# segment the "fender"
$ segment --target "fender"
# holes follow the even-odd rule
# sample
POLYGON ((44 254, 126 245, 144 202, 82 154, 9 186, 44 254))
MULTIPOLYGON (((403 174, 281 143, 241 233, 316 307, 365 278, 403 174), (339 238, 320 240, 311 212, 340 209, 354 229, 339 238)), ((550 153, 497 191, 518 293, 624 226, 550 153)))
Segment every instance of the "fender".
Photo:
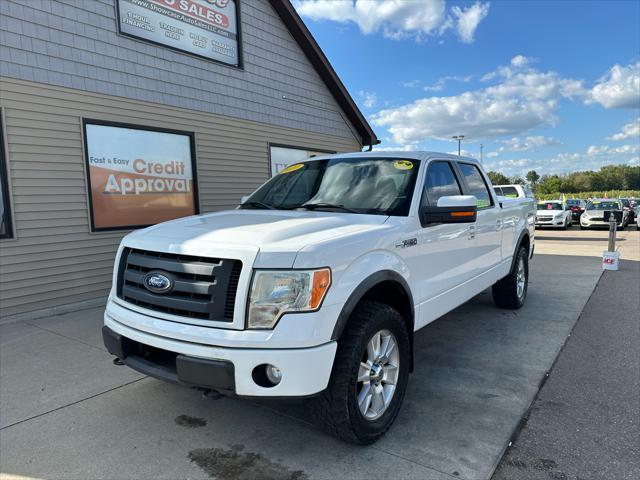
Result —
MULTIPOLYGON (((414 318, 415 314, 413 297, 409 286, 404 277, 392 270, 383 270, 375 273, 364 279, 351 294, 345 303, 339 315, 332 334, 332 340, 336 340, 340 338, 353 311, 360 301, 371 288, 385 281, 391 280, 400 284, 403 288, 410 302, 411 325, 414 326, 414 318)), ((412 335, 414 329, 411 329, 410 334, 412 335)))
POLYGON ((382 270, 372 274, 364 279, 353 291, 345 303, 338 317, 332 333, 332 340, 338 340, 342 335, 350 318, 353 311, 368 291, 377 285, 386 281, 393 281, 399 284, 404 291, 410 303, 409 310, 409 320, 410 324, 408 330, 410 341, 410 352, 411 360, 410 371, 413 371, 413 360, 414 354, 413 339, 415 320, 415 310, 413 298, 410 288, 404 277, 392 270, 382 270))
MULTIPOLYGON (((510 268, 509 272, 512 272, 515 265, 516 257, 516 255, 522 243, 525 238, 529 238, 530 236, 529 232, 527 228, 524 228, 520 233, 518 240, 516 243, 516 246, 514 250, 510 268)), ((529 256, 531 256, 531 250, 529 252, 529 256)), ((530 244, 530 249, 531 249, 531 245, 530 244)))

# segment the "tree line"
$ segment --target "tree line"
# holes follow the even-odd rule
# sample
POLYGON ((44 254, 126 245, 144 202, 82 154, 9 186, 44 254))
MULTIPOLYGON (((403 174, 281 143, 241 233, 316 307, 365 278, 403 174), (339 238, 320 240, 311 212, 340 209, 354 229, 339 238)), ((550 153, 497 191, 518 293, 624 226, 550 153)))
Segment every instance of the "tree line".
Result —
POLYGON ((597 171, 580 171, 564 174, 540 175, 534 170, 529 171, 524 178, 519 176, 509 177, 499 172, 493 171, 487 172, 494 185, 507 184, 529 184, 536 195, 545 195, 559 193, 574 193, 600 191, 627 190, 640 190, 640 166, 618 165, 603 166, 597 171))

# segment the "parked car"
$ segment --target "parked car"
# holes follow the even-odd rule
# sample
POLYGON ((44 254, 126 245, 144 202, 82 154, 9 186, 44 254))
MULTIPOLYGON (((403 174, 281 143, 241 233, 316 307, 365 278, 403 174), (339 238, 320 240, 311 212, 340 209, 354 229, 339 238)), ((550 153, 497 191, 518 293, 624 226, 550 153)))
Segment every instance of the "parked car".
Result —
POLYGON ((498 185, 493 187, 497 195, 507 198, 535 198, 533 192, 529 186, 525 185, 515 184, 510 185, 498 185))
POLYGON ((580 217, 585 210, 587 201, 580 199, 566 199, 566 205, 570 208, 572 215, 572 221, 579 222, 580 217))
POLYGON ((628 224, 628 211, 623 209, 623 205, 619 200, 602 198, 604 199, 593 199, 588 202, 585 210, 580 219, 580 229, 586 229, 594 227, 609 227, 609 223, 604 220, 605 211, 622 211, 622 220, 618 223, 617 228, 623 230, 628 224))
POLYGON ((622 208, 628 212, 628 222, 629 224, 634 222, 636 215, 636 208, 637 202, 635 202, 635 199, 627 198, 620 198, 620 201, 624 207, 622 208))
POLYGON ((537 206, 535 227, 550 227, 567 229, 568 227, 572 226, 573 222, 572 212, 568 206, 561 201, 550 201, 537 202, 537 206))
POLYGON ((636 224, 636 230, 640 230, 640 219, 639 221, 640 213, 640 199, 636 198, 631 198, 630 200, 630 204, 633 209, 634 213, 634 216, 636 224))
POLYGON ((133 232, 123 238, 116 257, 114 279, 104 317, 103 338, 108 351, 130 367, 151 376, 197 388, 250 397, 312 397, 314 418, 329 432, 353 443, 370 444, 382 436, 392 424, 402 404, 413 363, 413 333, 491 286, 496 305, 515 310, 524 304, 528 289, 529 262, 534 250, 534 203, 529 199, 497 200, 488 177, 475 159, 428 152, 361 152, 317 157, 289 166, 258 189, 236 209, 183 218, 133 232))

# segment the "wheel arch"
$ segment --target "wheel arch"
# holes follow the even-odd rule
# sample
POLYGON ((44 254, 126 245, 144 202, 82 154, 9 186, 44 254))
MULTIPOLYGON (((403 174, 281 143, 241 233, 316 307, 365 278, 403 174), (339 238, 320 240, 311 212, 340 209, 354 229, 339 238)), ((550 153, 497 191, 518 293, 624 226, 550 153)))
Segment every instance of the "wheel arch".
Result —
POLYGON ((527 229, 521 230, 521 232, 515 247, 511 264, 510 271, 512 271, 514 267, 515 263, 517 259, 517 253, 522 246, 523 246, 527 249, 528 257, 530 257, 531 251, 531 240, 529 232, 527 229))
POLYGON ((405 321, 410 340, 411 364, 410 371, 413 371, 413 339, 415 320, 415 310, 413 298, 409 285, 403 276, 392 270, 383 270, 374 273, 364 279, 349 296, 340 313, 332 333, 332 340, 339 340, 342 336, 353 312, 362 301, 374 301, 387 304, 398 311, 405 321))

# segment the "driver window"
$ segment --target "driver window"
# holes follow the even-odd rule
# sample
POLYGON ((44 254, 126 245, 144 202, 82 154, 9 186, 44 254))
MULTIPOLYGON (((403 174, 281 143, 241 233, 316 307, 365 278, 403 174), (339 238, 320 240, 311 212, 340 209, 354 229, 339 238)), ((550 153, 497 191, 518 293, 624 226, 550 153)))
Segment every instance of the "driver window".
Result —
POLYGON ((437 202, 440 197, 455 195, 461 195, 462 191, 451 166, 449 162, 441 161, 430 162, 427 172, 425 184, 425 189, 422 202, 423 205, 437 206, 437 202))

